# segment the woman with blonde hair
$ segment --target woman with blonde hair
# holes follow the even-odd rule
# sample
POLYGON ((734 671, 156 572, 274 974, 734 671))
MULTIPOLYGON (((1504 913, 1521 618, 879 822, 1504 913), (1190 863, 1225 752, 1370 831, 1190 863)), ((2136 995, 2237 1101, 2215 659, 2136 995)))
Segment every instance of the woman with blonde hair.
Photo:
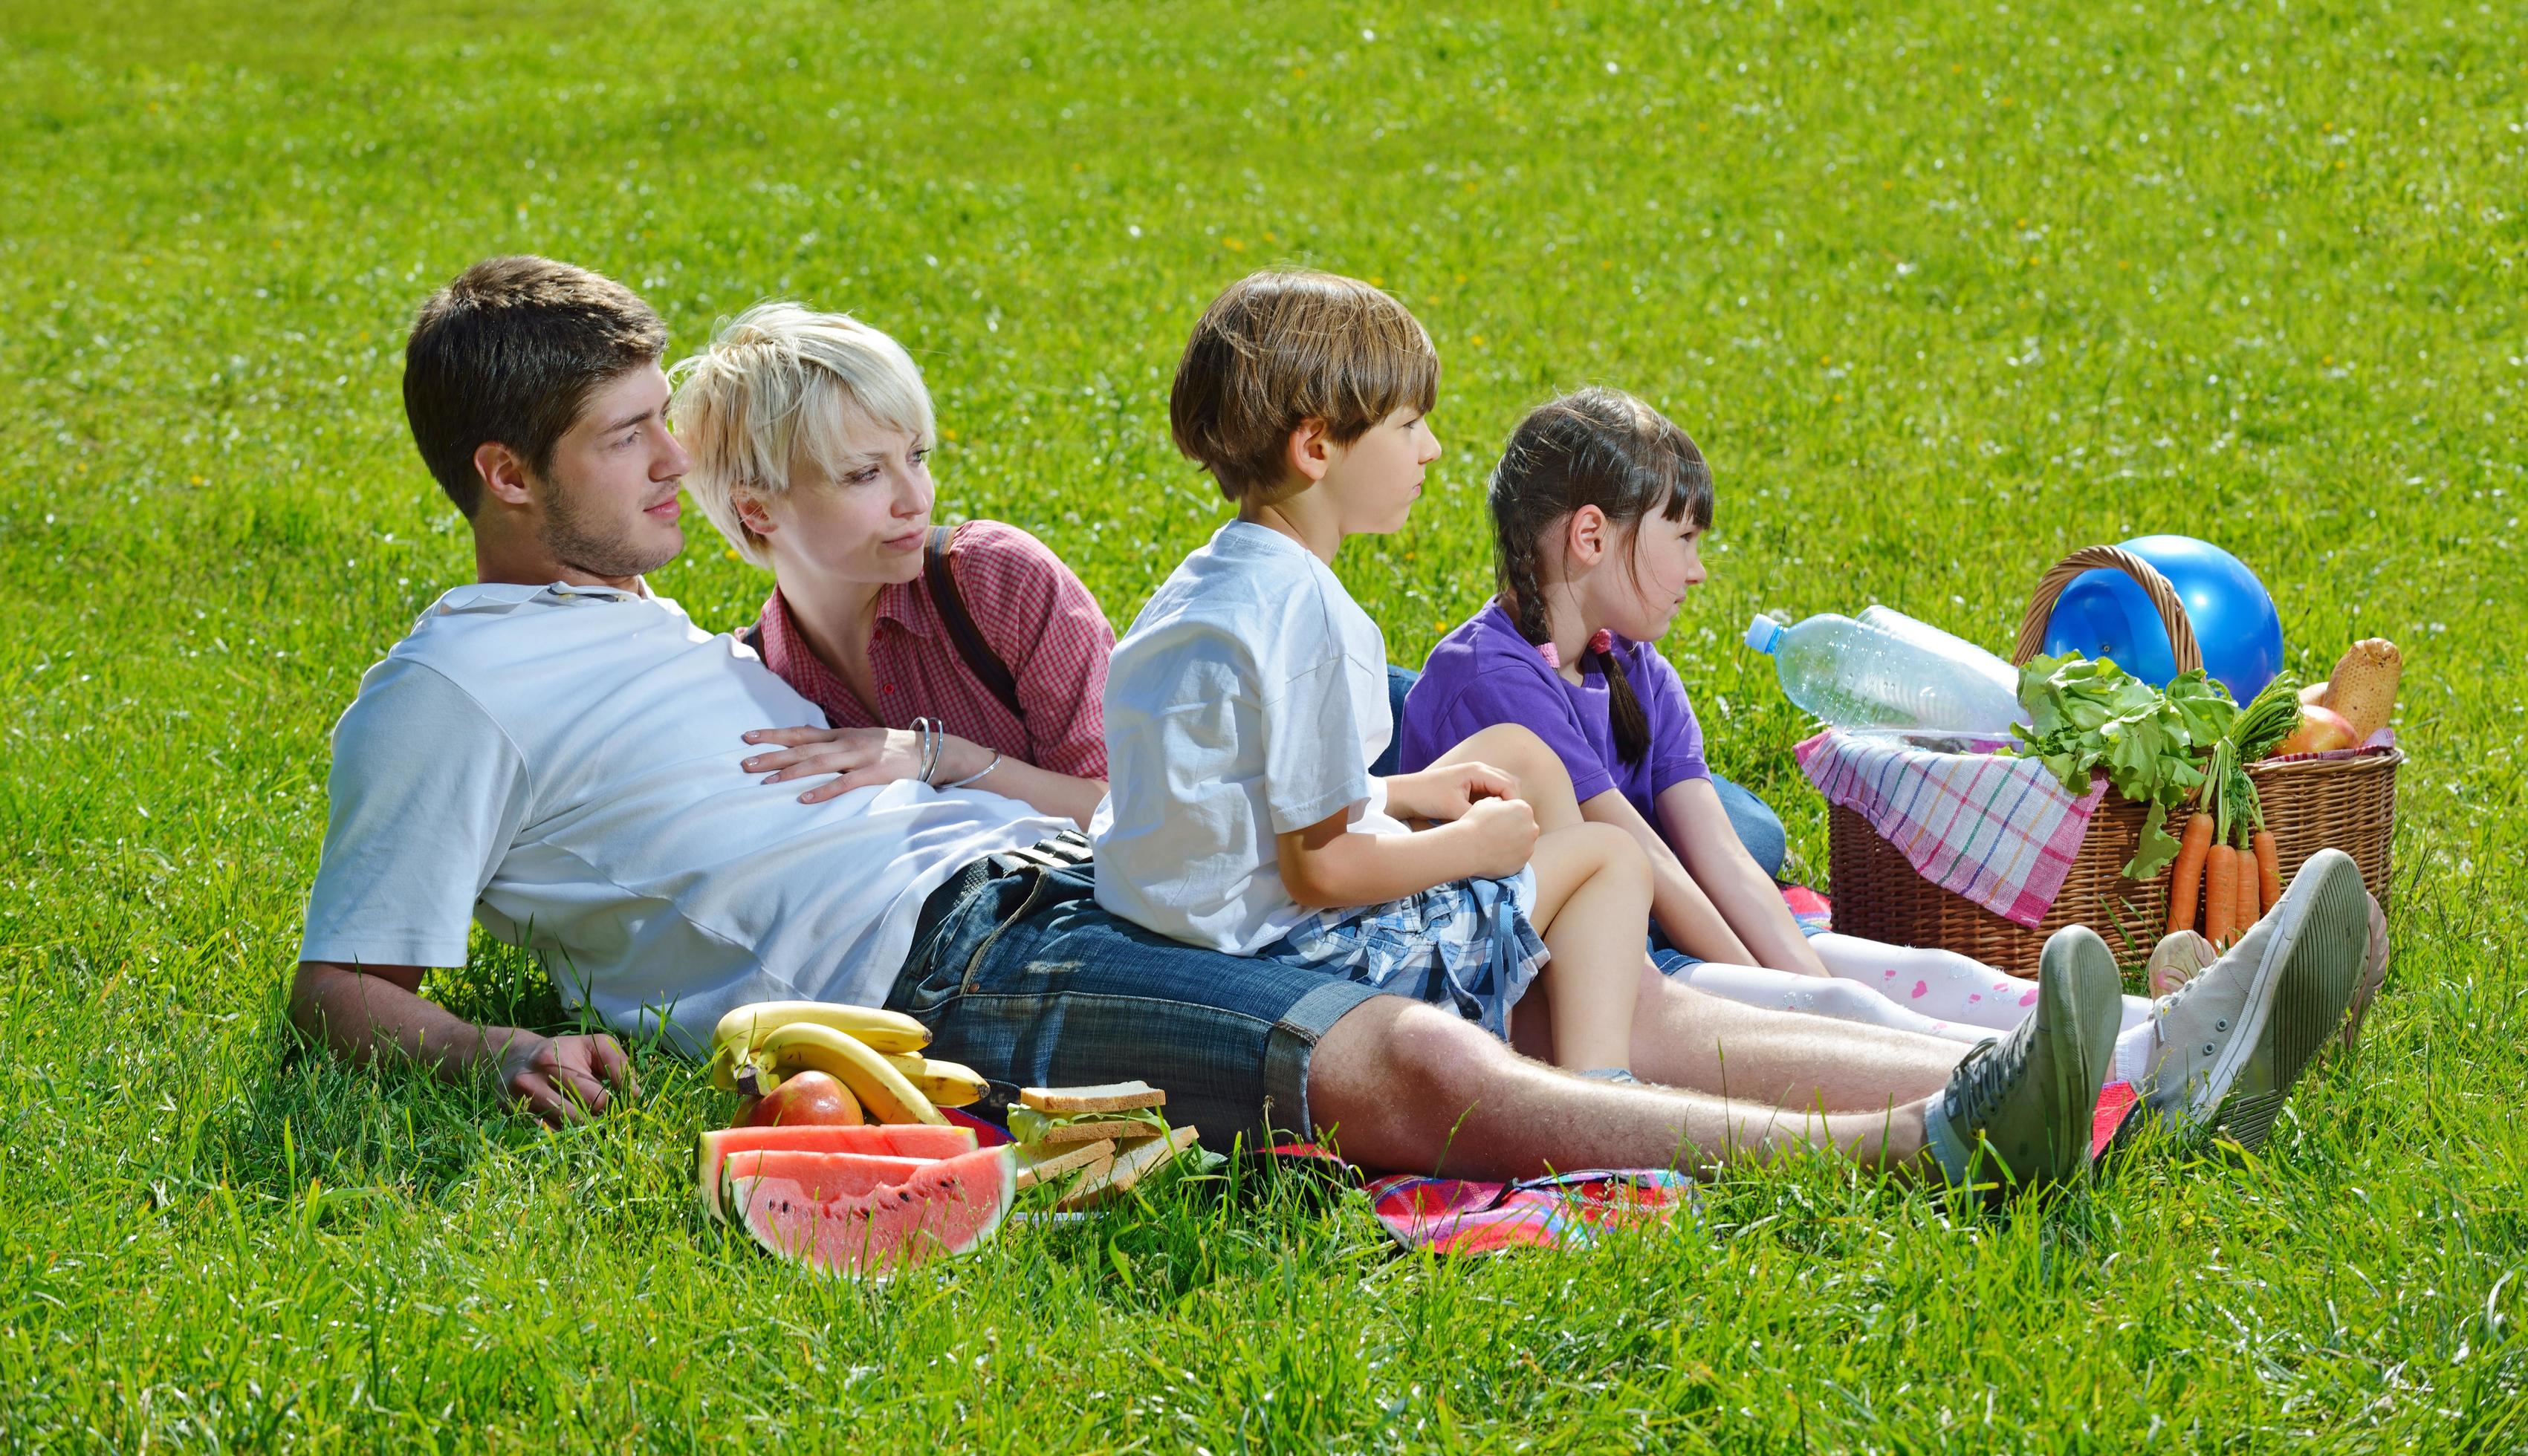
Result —
POLYGON ((1038 540, 1018 527, 982 519, 937 527, 928 458, 936 440, 932 403, 914 361, 892 338, 846 315, 815 312, 795 302, 765 302, 727 322, 706 349, 676 365, 670 418, 694 464, 684 483, 740 557, 774 574, 775 586, 745 640, 774 672, 824 711, 830 728, 763 729, 745 736, 764 750, 741 766, 779 782, 833 775, 799 796, 807 804, 900 780, 989 791, 1084 823, 1105 791, 1106 760, 1100 703, 1114 633, 1085 586, 1038 540))

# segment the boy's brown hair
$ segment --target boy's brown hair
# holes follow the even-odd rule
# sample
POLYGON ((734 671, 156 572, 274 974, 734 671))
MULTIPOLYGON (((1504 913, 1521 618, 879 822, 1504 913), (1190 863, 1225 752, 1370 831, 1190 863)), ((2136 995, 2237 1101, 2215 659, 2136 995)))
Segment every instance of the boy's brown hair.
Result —
POLYGON ((473 455, 487 442, 507 445, 539 476, 550 466, 554 448, 596 390, 628 371, 656 362, 663 353, 667 335, 655 310, 623 285, 587 270, 536 256, 492 257, 469 268, 423 304, 408 339, 403 390, 408 423, 425 463, 453 503, 470 519, 480 506, 483 487, 473 455))
POLYGON ((1304 420, 1322 419, 1332 440, 1347 445, 1401 406, 1428 412, 1435 400, 1440 366, 1428 335, 1402 304, 1367 283, 1319 271, 1265 271, 1248 276, 1218 295, 1195 326, 1176 373, 1170 400, 1171 435, 1179 450, 1207 469, 1227 498, 1268 504, 1295 490, 1283 476, 1288 438, 1304 420))

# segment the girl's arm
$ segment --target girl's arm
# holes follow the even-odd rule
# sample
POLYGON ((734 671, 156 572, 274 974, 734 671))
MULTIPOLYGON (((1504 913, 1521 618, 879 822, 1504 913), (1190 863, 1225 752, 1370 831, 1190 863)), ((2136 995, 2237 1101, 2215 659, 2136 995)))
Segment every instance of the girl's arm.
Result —
POLYGON ((1622 828, 1643 850, 1653 872, 1653 915, 1672 944, 1702 959, 1731 964, 1758 964, 1753 953, 1672 849, 1640 814, 1619 790, 1609 789, 1579 805, 1583 818, 1622 828))
POLYGON ((1486 797, 1473 803, 1460 817, 1423 832, 1386 835, 1348 832, 1349 810, 1340 811, 1301 830, 1276 835, 1277 863, 1285 889, 1298 904, 1313 909, 1349 908, 1396 900, 1464 878, 1511 876, 1528 865, 1539 834, 1533 811, 1523 800, 1486 797))
POLYGON ((1711 781, 1697 777, 1673 784, 1658 796, 1657 805, 1688 873, 1703 890, 1753 958, 1747 962, 1778 970, 1823 976, 1828 973, 1802 934, 1774 883, 1745 851, 1711 781))

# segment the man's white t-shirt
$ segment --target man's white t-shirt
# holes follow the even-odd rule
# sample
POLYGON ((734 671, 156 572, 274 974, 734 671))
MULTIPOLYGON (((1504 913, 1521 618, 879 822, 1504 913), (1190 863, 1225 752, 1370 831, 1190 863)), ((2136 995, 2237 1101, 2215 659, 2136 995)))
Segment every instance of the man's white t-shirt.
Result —
POLYGON ((729 637, 702 632, 672 601, 601 587, 472 585, 449 590, 365 678, 335 731, 329 828, 307 910, 300 959, 345 964, 463 965, 469 917, 502 939, 542 950, 563 997, 637 1034, 664 1025, 692 1052, 727 1009, 765 998, 881 1004, 897 977, 925 896, 971 859, 1037 842, 1066 824, 981 789, 944 793, 903 780, 804 806, 799 782, 766 785, 737 765, 756 751, 740 735, 757 728, 824 724, 821 713, 729 637))
POLYGON ((1232 521, 1183 562, 1150 599, 1112 655, 1104 702, 1110 790, 1089 831, 1096 847, 1096 899, 1110 912, 1188 943, 1248 956, 1279 939, 1308 914, 1286 891, 1279 873, 1275 838, 1350 809, 1352 832, 1404 833, 1408 828, 1386 813, 1384 784, 1367 771, 1393 734, 1383 635, 1324 562, 1295 541, 1259 525, 1232 521))

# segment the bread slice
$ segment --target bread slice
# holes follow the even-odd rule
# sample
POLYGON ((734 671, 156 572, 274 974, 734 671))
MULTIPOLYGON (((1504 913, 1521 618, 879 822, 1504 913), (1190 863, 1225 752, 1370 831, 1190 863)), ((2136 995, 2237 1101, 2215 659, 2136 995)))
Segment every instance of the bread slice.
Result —
POLYGON ((1109 1140, 1075 1147, 1054 1156, 1020 1162, 1015 1184, 1021 1191, 1043 1183, 1059 1181, 1077 1172, 1083 1183, 1094 1182, 1105 1176, 1112 1168, 1115 1145, 1109 1140))
POLYGON ((1198 1140, 1197 1128, 1187 1126, 1174 1129, 1167 1137, 1151 1136, 1123 1144, 1103 1177, 1084 1178, 1075 1190, 1056 1205, 1057 1210, 1066 1211, 1094 1207, 1123 1195, 1147 1175, 1161 1168, 1198 1140))
POLYGON ((1073 1116, 1085 1113, 1123 1112, 1163 1108, 1166 1104, 1166 1092, 1136 1080, 1107 1084, 1054 1088, 1034 1087, 1021 1089, 1021 1104, 1049 1116, 1073 1116))

